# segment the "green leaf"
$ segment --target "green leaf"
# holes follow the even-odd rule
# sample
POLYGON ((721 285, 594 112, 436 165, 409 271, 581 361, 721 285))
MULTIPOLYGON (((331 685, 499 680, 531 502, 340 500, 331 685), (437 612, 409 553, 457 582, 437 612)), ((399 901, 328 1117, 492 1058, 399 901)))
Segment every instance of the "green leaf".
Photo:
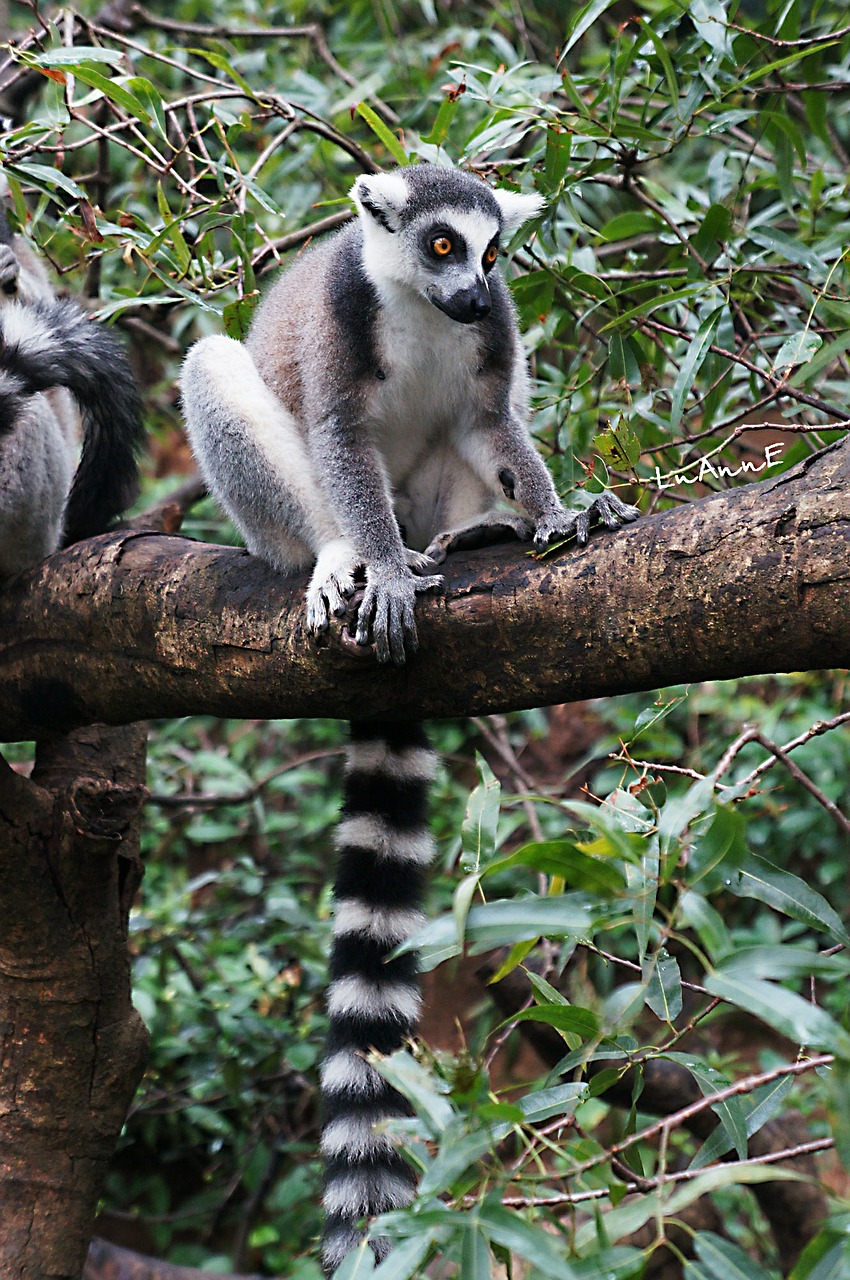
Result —
POLYGON ((850 1061, 850 1034, 822 1009, 783 987, 763 980, 748 977, 739 973, 717 970, 705 976, 704 985, 711 994, 726 1000, 761 1020, 795 1043, 825 1050, 850 1061))
POLYGON ((622 891, 625 887, 625 879, 621 868, 611 860, 593 856, 579 849, 574 842, 565 839, 531 843, 523 846, 508 857, 494 862, 487 868, 488 872, 499 872, 514 866, 523 866, 562 878, 569 888, 610 896, 622 891))
MULTIPOLYGON (((789 1075, 761 1086, 748 1098, 741 1098, 741 1106, 745 1116, 745 1131, 748 1139, 778 1113, 794 1083, 789 1075)), ((720 1124, 709 1136, 695 1155, 689 1167, 693 1169, 702 1168, 717 1161, 732 1147, 733 1143, 726 1128, 720 1124)))
POLYGON ((477 1222, 472 1222, 463 1235, 461 1254, 460 1275, 465 1280, 492 1280, 492 1257, 487 1240, 477 1222))
POLYGON ((451 123, 459 107, 459 98, 446 96, 440 106, 430 133, 422 140, 430 145, 440 146, 445 142, 451 123))
POLYGON ((398 165, 405 166, 410 162, 403 146, 398 139, 370 106, 364 102, 359 102, 356 107, 357 114, 365 121, 390 153, 398 165))
POLYGON ((559 58, 559 64, 599 16, 614 4, 616 0, 591 0, 578 12, 569 32, 568 38, 559 58))
POLYGON ((682 990, 679 966, 675 958, 662 949, 655 954, 644 968, 650 970, 646 996, 646 1004, 659 1019, 671 1024, 682 1011, 682 990))
POLYGON ((444 1132, 439 1151, 427 1168, 420 1182, 419 1195, 426 1197, 440 1194, 448 1190, 457 1179, 472 1165, 477 1163, 485 1153, 492 1150, 497 1140, 494 1129, 477 1129, 470 1133, 458 1133, 455 1124, 444 1132))
MULTIPOLYGON (((423 1264, 438 1234, 438 1230, 432 1229, 418 1232, 415 1237, 396 1244, 389 1256, 371 1274, 374 1280, 419 1280, 423 1272, 423 1264)), ((333 1280, 339 1280, 339 1272, 335 1272, 333 1280)), ((376 1236, 381 1233, 378 1226, 375 1231, 376 1236)), ((361 1273, 357 1272, 356 1280, 358 1280, 361 1273)), ((366 1250, 371 1254, 371 1249, 366 1250)), ((355 1280, 353 1275, 350 1280, 355 1280)))
POLYGON ((461 831, 461 841, 463 853, 462 865, 465 871, 477 870, 495 854, 501 790, 501 785, 480 752, 476 757, 479 782, 470 795, 461 831))
POLYGON ((30 65, 48 68, 58 68, 70 70, 74 75, 78 66, 85 62, 95 62, 104 63, 114 66, 120 66, 124 56, 122 50, 97 46, 76 45, 68 48, 57 48, 31 58, 30 65))
MULTIPOLYGON (((706 1231, 695 1235, 695 1249, 697 1257, 704 1266, 702 1273, 708 1280, 772 1280, 770 1274, 766 1271, 736 1244, 719 1236, 712 1232, 706 1231)), ((691 1277, 690 1264, 685 1267, 685 1277, 691 1277)))
POLYGON ((634 236, 649 232, 660 232, 660 223, 655 215, 639 212, 629 212, 617 215, 604 225, 600 233, 601 237, 607 242, 629 239, 634 236))
POLYGON ((565 1260, 556 1242, 539 1228, 527 1222, 518 1214, 512 1212, 488 1199, 475 1213, 478 1222, 490 1241, 518 1255, 542 1270, 549 1280, 576 1280, 575 1272, 565 1260))
POLYGON ((358 1247, 346 1256, 342 1263, 334 1273, 334 1280, 364 1280, 375 1275, 375 1259, 372 1251, 365 1240, 358 1247))
POLYGON ((723 313, 723 308, 716 308, 700 325, 683 360, 673 386, 670 415, 670 427, 671 431, 677 427, 682 415, 686 397, 707 355, 714 335, 723 313))
POLYGON ((776 355, 773 364, 773 372, 781 376, 793 367, 807 364, 819 350, 823 341, 819 334, 804 329, 793 334, 785 340, 776 355))
POLYGON ((756 899, 812 928, 829 934, 844 945, 850 945, 850 937, 839 915, 821 894, 798 877, 773 865, 759 855, 750 854, 740 869, 726 880, 726 887, 736 896, 756 899))
POLYGON ((449 1088, 436 1081, 407 1051, 401 1050, 386 1057, 374 1055, 372 1060, 381 1074, 413 1104, 416 1111, 426 1122, 434 1136, 439 1136, 456 1117, 450 1100, 445 1096, 449 1088))
POLYGON ((203 59, 216 69, 222 71, 240 88, 245 92, 247 98, 252 100, 256 97, 255 92, 241 74, 235 69, 227 58, 220 52, 206 48, 195 47, 188 51, 203 59))
MULTIPOLYGON (((530 1021, 543 1022, 567 1036, 578 1037, 580 1043, 593 1039, 600 1033, 600 1022, 598 1016, 590 1010, 574 1006, 564 1006, 559 1004, 535 1005, 512 1016, 507 1020, 509 1023, 530 1021)), ((579 1046, 571 1044, 571 1048, 579 1046)))
POLYGON ((708 828, 694 836, 688 857, 687 876, 689 884, 696 885, 722 864, 727 863, 730 870, 738 867, 746 856, 746 820, 740 811, 717 803, 714 816, 708 828))
MULTIPOLYGON (((735 1095, 713 1105, 712 1109, 718 1117, 731 1147, 735 1149, 739 1159, 745 1159, 747 1154, 747 1134, 745 1117, 740 1098, 735 1095)), ((728 1087, 730 1083, 728 1077, 702 1061, 689 1055, 669 1051, 662 1056, 687 1067, 694 1077, 705 1097, 709 1098, 728 1087)))

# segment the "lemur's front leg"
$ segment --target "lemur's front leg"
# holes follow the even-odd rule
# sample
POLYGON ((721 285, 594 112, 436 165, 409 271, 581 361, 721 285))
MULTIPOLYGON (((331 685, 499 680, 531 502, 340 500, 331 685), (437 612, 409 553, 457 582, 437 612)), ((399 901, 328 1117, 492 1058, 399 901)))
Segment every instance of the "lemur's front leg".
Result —
POLYGON ((611 493, 600 494, 586 509, 568 509, 560 500, 549 472, 523 427, 514 418, 507 418, 496 425, 478 431, 460 444, 465 456, 478 473, 494 490, 497 482, 507 499, 517 504, 521 512, 489 511, 437 536, 425 551, 435 564, 442 562, 449 550, 480 545, 494 540, 510 529, 522 540, 533 538, 535 548, 542 551, 553 541, 567 539, 575 535, 580 546, 586 544, 592 526, 600 522, 613 529, 638 518, 640 512, 611 493))

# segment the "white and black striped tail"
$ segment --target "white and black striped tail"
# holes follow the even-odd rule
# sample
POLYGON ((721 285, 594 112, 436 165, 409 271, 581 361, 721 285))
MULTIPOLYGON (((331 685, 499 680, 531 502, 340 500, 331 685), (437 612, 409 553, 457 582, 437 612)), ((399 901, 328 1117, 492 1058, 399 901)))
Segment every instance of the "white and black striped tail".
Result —
POLYGON ((144 439, 140 400, 133 374, 121 344, 109 330, 94 322, 71 301, 57 300, 22 304, 11 302, 0 308, 0 436, 13 430, 25 398, 54 387, 65 387, 73 394, 83 412, 83 451, 65 512, 65 545, 106 529, 113 518, 130 505, 137 493, 137 457, 144 439))
MULTIPOLYGON (((425 813, 436 761, 421 725, 359 724, 351 724, 344 805, 337 838, 340 858, 335 893, 335 918, 329 995, 329 1032, 322 1072, 325 1234, 322 1261, 329 1274, 362 1239, 359 1221, 410 1203, 415 1190, 415 1175, 389 1136, 382 1131, 382 1120, 410 1113, 405 1099, 364 1058, 370 1050, 391 1054, 416 1030, 420 1007, 417 957, 410 953, 387 962, 387 955, 422 924, 421 904, 425 874, 433 850, 425 813)), ((372 1243, 378 1261, 388 1252, 387 1242, 372 1243)))

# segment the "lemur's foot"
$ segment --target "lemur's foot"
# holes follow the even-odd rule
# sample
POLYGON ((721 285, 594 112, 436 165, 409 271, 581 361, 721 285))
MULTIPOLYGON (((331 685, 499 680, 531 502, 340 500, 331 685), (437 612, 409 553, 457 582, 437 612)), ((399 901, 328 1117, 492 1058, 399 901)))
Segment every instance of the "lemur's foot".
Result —
POLYGON ((623 524, 636 520, 640 514, 638 508, 625 503, 612 493, 606 492, 597 496, 588 507, 580 510, 562 508, 546 514, 534 526, 534 542, 536 550, 544 550, 552 541, 565 541, 574 535, 579 545, 583 546, 587 543, 591 528, 600 522, 610 529, 617 529, 623 524))
POLYGON ((434 566, 434 561, 426 554, 405 548, 406 561, 409 568, 416 574, 425 574, 430 573, 434 566))
POLYGON ((501 540, 506 534, 513 535, 523 541, 528 540, 532 533, 532 526, 524 516, 512 511, 498 511, 488 513, 469 524, 442 532, 431 541, 424 554, 431 566, 441 564, 449 552, 479 547, 501 540))
POLYGON ((343 617, 347 609, 347 601, 354 593, 356 586, 355 574, 362 566, 362 560, 347 541, 340 539, 326 545, 319 554, 308 588, 306 598, 307 627, 314 635, 328 630, 330 616, 343 617))
POLYGON ((415 596, 423 592, 441 587, 443 579, 440 575, 417 576, 405 569, 367 566, 365 592, 358 612, 356 632, 356 643, 364 646, 374 641, 377 659, 381 663, 391 662, 397 666, 404 665, 407 653, 414 653, 419 646, 414 616, 415 596))

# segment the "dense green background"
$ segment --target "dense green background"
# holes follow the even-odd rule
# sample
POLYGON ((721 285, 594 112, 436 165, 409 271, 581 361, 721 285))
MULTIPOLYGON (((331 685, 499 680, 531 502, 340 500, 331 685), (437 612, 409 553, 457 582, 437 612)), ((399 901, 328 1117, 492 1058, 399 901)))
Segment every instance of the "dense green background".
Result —
MULTIPOLYGON (((244 330, 263 277, 303 244, 310 224, 349 209, 345 194, 362 168, 423 159, 460 164, 548 200, 532 238, 505 260, 533 363, 536 434, 563 491, 612 483, 648 511, 736 482, 700 467, 761 465, 766 442, 782 442, 784 467, 846 430, 850 388, 850 275, 847 262, 850 41, 844 4, 824 2, 472 3, 365 0, 284 6, 199 0, 136 16, 131 30, 109 32, 102 17, 46 27, 19 48, 21 68, 39 67, 21 122, 1 142, 20 222, 73 286, 124 328, 145 387, 155 447, 144 502, 163 496, 187 468, 175 390, 180 352, 201 333, 244 330), (270 26, 315 21, 326 39, 266 34, 270 26)), ((666 1144, 638 1138, 651 1117, 609 1105, 603 1076, 587 1090, 573 1070, 589 1055, 624 1051, 638 1060, 682 1052, 706 1093, 775 1070, 717 1107, 727 1148, 743 1153, 748 1131, 793 1106, 837 1149, 822 1156, 835 1214, 793 1273, 814 1280, 850 1274, 845 1167, 850 1169, 847 838, 822 801, 849 808, 850 746, 846 725, 807 739, 792 755, 815 791, 775 764, 758 782, 748 776, 769 754, 753 741, 724 757, 746 724, 785 744, 847 707, 845 676, 798 675, 620 698, 573 710, 435 727, 445 764, 433 806, 440 851, 424 953, 429 965, 467 945, 535 971, 533 1016, 561 1032, 567 1075, 531 1070, 482 988, 465 1012, 466 1049, 402 1055, 389 1067, 417 1109, 404 1137, 424 1174, 421 1199, 392 1225, 403 1244, 381 1275, 405 1280, 439 1254, 433 1273, 482 1280, 512 1253, 518 1275, 594 1279, 648 1275, 671 1222, 701 1190, 712 1190, 729 1240, 689 1225, 688 1280, 778 1277, 773 1241, 742 1182, 768 1173, 728 1161, 690 1182, 668 1176, 707 1156, 674 1120, 666 1144), (801 1054, 835 1054, 833 1068, 781 1074, 801 1054), (622 1200, 630 1168, 646 1180, 641 1196, 622 1200), (636 1134, 622 1165, 612 1161, 611 1145, 636 1134), (640 1244, 613 1245, 649 1223, 640 1244)), ((104 1210, 109 1231, 177 1262, 318 1280, 316 1064, 322 1037, 332 829, 338 800, 341 729, 333 723, 222 723, 198 719, 153 728, 146 882, 133 922, 137 1002, 154 1036, 153 1058, 110 1177, 104 1210)), ((230 538, 210 501, 185 526, 196 537, 230 538)), ((443 959, 442 989, 456 982, 453 958, 443 959)))

